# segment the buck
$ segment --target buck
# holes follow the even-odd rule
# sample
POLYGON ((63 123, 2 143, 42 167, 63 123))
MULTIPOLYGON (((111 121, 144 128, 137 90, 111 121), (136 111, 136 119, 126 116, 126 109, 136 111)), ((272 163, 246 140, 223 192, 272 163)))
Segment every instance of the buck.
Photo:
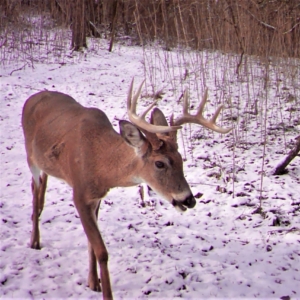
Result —
POLYGON ((154 107, 155 102, 139 116, 136 113, 137 101, 140 95, 143 83, 139 87, 137 91, 133 96, 133 79, 127 96, 127 109, 130 122, 123 120, 119 121, 120 134, 116 132, 104 112, 96 108, 86 108, 67 95, 62 93, 51 91, 43 91, 33 95, 24 104, 22 116, 22 125, 24 133, 28 165, 32 174, 32 190, 33 198, 32 229, 30 247, 34 249, 40 249, 39 218, 43 209, 48 175, 61 179, 68 183, 73 188, 73 200, 88 240, 89 259, 88 286, 95 291, 103 291, 103 299, 113 299, 108 268, 108 253, 97 225, 97 218, 101 200, 111 188, 133 186, 144 182, 179 210, 184 211, 195 206, 196 202, 183 173, 183 162, 181 156, 177 150, 176 133, 183 123, 196 123, 220 133, 228 133, 232 128, 222 128, 214 124, 223 106, 218 108, 211 120, 204 119, 202 115, 204 106, 207 99, 207 89, 195 116, 188 113, 188 101, 186 91, 184 95, 183 114, 175 120, 171 119, 170 126, 161 111, 157 107, 153 110, 150 123, 146 122, 145 116, 154 107), (97 262, 100 268, 100 283, 98 277, 97 262))

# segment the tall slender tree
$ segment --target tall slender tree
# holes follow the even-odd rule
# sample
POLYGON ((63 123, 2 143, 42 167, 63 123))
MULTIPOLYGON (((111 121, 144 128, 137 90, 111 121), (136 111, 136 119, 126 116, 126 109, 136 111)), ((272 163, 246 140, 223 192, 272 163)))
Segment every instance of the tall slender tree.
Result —
POLYGON ((81 49, 81 48, 85 48, 87 47, 86 34, 86 13, 85 0, 74 0, 73 4, 72 15, 72 37, 71 46, 73 50, 77 51, 81 49))

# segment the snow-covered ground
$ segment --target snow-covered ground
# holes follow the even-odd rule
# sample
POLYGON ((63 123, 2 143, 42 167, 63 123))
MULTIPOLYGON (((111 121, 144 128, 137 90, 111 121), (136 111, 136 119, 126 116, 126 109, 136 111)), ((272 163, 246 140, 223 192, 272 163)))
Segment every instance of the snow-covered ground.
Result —
POLYGON ((26 160, 22 129, 20 124, 22 107, 27 97, 41 90, 56 90, 69 94, 83 105, 98 107, 106 113, 118 131, 118 119, 126 119, 126 96, 132 76, 139 82, 146 76, 147 80, 140 106, 145 106, 153 100, 149 96, 160 89, 162 97, 158 105, 167 115, 180 113, 181 107, 178 100, 184 88, 189 88, 191 107, 195 108, 205 86, 209 86, 210 96, 206 113, 212 114, 220 100, 227 106, 219 121, 224 127, 234 125, 235 129, 225 137, 194 125, 186 126, 178 136, 179 149, 185 159, 184 170, 194 195, 202 193, 195 208, 181 215, 168 203, 152 193, 148 197, 147 206, 141 205, 138 187, 112 189, 102 201, 99 218, 99 225, 110 255, 109 265, 113 292, 116 299, 151 299, 264 298, 300 299, 300 172, 299 155, 288 168, 289 173, 282 176, 271 176, 272 170, 285 156, 299 134, 300 96, 299 70, 295 70, 294 86, 278 76, 282 73, 270 70, 268 83, 262 79, 267 77, 258 64, 248 64, 252 69, 244 68, 241 76, 236 79, 234 61, 219 53, 208 53, 183 55, 179 52, 171 52, 118 45, 113 53, 107 52, 104 40, 103 46, 83 54, 71 54, 62 61, 46 59, 29 64, 11 63, 0 68, 0 114, 1 188, 0 211, 0 299, 12 298, 57 299, 97 299, 103 296, 90 290, 86 285, 88 265, 87 241, 72 201, 72 191, 66 184, 50 177, 46 197, 46 205, 41 218, 41 236, 42 250, 29 249, 31 226, 31 179, 26 160), (253 214, 261 198, 263 214, 253 214), (254 105, 257 99, 258 114, 254 105))

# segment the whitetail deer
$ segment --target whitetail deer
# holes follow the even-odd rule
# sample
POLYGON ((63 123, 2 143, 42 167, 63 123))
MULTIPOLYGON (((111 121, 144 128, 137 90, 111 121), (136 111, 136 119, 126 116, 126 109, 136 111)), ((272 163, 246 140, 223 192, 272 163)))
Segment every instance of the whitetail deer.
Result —
POLYGON ((182 123, 196 123, 221 133, 225 133, 231 130, 218 127, 215 122, 222 107, 217 109, 216 113, 210 121, 205 120, 202 115, 203 110, 207 97, 207 91, 200 105, 197 114, 193 116, 188 113, 188 100, 185 92, 183 114, 169 126, 162 112, 157 108, 153 110, 150 123, 145 122, 145 115, 155 105, 153 104, 139 117, 136 113, 136 107, 143 83, 140 86, 136 94, 132 98, 133 79, 128 92, 127 108, 130 122, 123 120, 119 122, 120 134, 116 132, 104 112, 98 109, 84 107, 69 96, 60 92, 43 91, 31 96, 26 102, 23 109, 22 120, 28 164, 32 175, 32 191, 33 197, 32 230, 30 246, 34 249, 40 249, 39 218, 43 210, 45 193, 48 175, 65 180, 73 189, 73 199, 84 229, 88 239, 89 261, 88 286, 95 291, 101 291, 97 270, 97 260, 100 267, 100 278, 104 299, 112 299, 112 294, 107 263, 108 259, 108 254, 97 225, 97 217, 101 199, 111 188, 132 186, 143 182, 147 184, 155 191, 160 194, 179 210, 184 211, 195 206, 196 202, 184 177, 182 158, 177 150, 176 133, 182 123))

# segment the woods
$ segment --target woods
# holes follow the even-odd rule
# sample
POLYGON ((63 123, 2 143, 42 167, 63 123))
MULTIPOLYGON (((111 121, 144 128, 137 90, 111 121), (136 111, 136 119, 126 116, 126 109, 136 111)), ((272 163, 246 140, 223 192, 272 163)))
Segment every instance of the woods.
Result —
POLYGON ((169 49, 180 46, 187 47, 198 50, 207 49, 239 53, 242 59, 244 54, 263 56, 300 57, 300 3, 296 0, 258 0, 254 1, 242 0, 237 1, 233 0, 220 1, 204 0, 191 1, 169 0, 150 1, 146 0, 98 0, 78 0, 74 1, 60 0, 12 0, 3 0, 1 6, 0 21, 2 36, 8 35, 16 24, 20 25, 24 21, 21 13, 25 12, 30 15, 42 14, 45 18, 49 15, 53 21, 53 26, 64 26, 72 29, 72 38, 71 45, 76 51, 82 47, 87 47, 86 37, 111 37, 112 42, 116 32, 119 37, 125 35, 135 39, 137 43, 143 44, 157 41, 169 49))
MULTIPOLYGON (((244 73, 249 81, 248 69, 252 65, 247 61, 257 58, 262 64, 264 71, 264 80, 263 89, 268 99, 270 90, 268 86, 273 66, 276 68, 278 82, 283 80, 279 78, 282 73, 288 84, 296 85, 299 74, 299 68, 296 60, 300 58, 300 3, 296 0, 251 0, 228 0, 224 1, 202 0, 195 1, 167 0, 152 1, 142 0, 78 0, 74 1, 60 0, 6 0, 1 2, 0 26, 1 40, 0 44, 1 62, 4 64, 11 60, 21 60, 22 66, 10 72, 12 73, 28 66, 33 66, 38 52, 46 59, 42 48, 47 47, 47 56, 53 54, 58 57, 66 54, 64 50, 67 44, 71 51, 82 51, 97 44, 97 39, 102 38, 108 40, 107 51, 112 52, 116 42, 145 47, 160 47, 165 51, 184 51, 194 50, 199 51, 218 51, 225 54, 234 56, 235 72, 237 79, 242 78, 244 73), (286 64, 283 59, 292 62, 286 64)), ((277 167, 275 174, 282 174, 288 171, 286 167, 291 160, 298 155, 298 145, 287 157, 282 165, 277 167)), ((297 89, 281 96, 287 101, 297 102, 297 89)), ((152 91, 155 95, 155 76, 149 68, 149 75, 151 79, 152 91)), ((188 67, 184 67, 184 80, 189 77, 191 71, 188 67)), ((257 116, 257 104, 258 100, 248 99, 250 105, 254 105, 257 116)), ((299 122, 296 117, 292 121, 296 127, 299 122)), ((153 62, 153 58, 151 54, 148 59, 153 62)), ((195 70, 191 73, 198 74, 199 70, 195 70)), ((228 87, 228 83, 222 82, 228 87)), ((261 107, 266 104, 262 102, 261 107)))

